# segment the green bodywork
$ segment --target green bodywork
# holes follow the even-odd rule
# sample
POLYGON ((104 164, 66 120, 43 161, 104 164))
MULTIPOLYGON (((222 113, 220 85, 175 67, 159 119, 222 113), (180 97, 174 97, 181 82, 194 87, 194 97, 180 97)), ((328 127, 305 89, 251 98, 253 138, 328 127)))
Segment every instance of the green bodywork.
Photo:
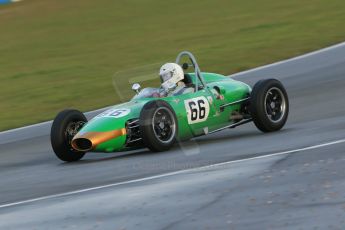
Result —
MULTIPOLYGON (((138 119, 143 106, 148 102, 154 100, 163 100, 169 103, 173 109, 177 117, 177 121, 178 131, 177 136, 179 140, 187 140, 193 137, 204 135, 210 132, 229 125, 235 121, 230 120, 230 116, 234 111, 240 111, 241 103, 236 103, 232 105, 221 108, 221 106, 227 104, 243 99, 248 98, 251 91, 251 89, 247 84, 240 82, 219 74, 202 72, 202 74, 206 87, 195 92, 162 98, 147 98, 133 99, 129 102, 117 105, 111 107, 108 111, 116 109, 124 109, 131 111, 124 116, 116 118, 109 116, 103 116, 107 111, 97 116, 88 122, 78 133, 97 132, 104 132, 126 128, 126 121, 133 119, 138 119), (201 97, 206 98, 209 105, 209 112, 206 120, 198 123, 188 124, 188 116, 190 116, 185 107, 185 100, 201 97), (222 98, 217 98, 217 91, 214 90, 214 87, 219 87, 222 98)), ((110 152, 127 150, 126 141, 128 135, 123 135, 99 144, 93 151, 100 152, 110 152)), ((189 73, 190 78, 195 84, 195 73, 189 73)))

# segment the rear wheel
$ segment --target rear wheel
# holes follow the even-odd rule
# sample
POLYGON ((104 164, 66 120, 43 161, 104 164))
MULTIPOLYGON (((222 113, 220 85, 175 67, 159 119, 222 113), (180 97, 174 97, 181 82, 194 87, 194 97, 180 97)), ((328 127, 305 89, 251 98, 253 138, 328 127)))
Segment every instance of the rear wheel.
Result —
POLYGON ((250 112, 253 120, 257 128, 264 132, 270 132, 280 130, 286 123, 289 111, 289 103, 287 94, 285 89, 281 82, 275 79, 269 79, 265 80, 262 80, 256 83, 252 90, 250 104, 250 112))
POLYGON ((173 110, 170 105, 166 102, 161 100, 153 101, 147 103, 143 108, 140 115, 140 132, 142 136, 143 141, 146 147, 155 152, 165 151, 171 148, 175 141, 177 133, 177 121, 176 116, 173 110))
POLYGON ((81 128, 87 121, 87 120, 83 113, 77 110, 64 110, 57 115, 53 122, 51 130, 51 144, 54 152, 59 159, 63 161, 70 162, 77 161, 81 159, 86 153, 72 149, 71 142, 73 138, 81 128))

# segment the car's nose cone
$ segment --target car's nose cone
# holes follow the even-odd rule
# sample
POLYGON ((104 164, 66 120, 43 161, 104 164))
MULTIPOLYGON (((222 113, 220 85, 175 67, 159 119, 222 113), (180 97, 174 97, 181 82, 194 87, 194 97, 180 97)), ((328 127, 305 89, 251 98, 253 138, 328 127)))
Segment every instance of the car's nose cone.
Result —
POLYGON ((118 137, 126 134, 126 130, 127 129, 123 128, 122 129, 112 130, 114 131, 96 132, 91 132, 79 133, 72 139, 72 143, 71 144, 73 148, 74 149, 80 151, 88 151, 96 148, 97 146, 98 145, 107 141, 118 137))

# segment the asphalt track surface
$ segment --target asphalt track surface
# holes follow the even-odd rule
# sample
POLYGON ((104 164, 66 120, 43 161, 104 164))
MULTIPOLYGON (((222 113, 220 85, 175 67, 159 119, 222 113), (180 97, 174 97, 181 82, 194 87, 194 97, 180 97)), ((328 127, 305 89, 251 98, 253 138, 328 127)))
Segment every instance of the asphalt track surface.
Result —
POLYGON ((276 133, 264 134, 258 131, 253 124, 249 124, 192 140, 163 153, 152 153, 145 149, 128 153, 102 154, 88 154, 82 161, 75 163, 63 163, 56 158, 51 149, 49 139, 49 123, 0 134, 2 141, 0 145, 0 229, 344 229, 345 219, 345 43, 335 47, 284 62, 242 73, 232 76, 252 85, 260 79, 274 77, 280 79, 287 89, 290 99, 290 116, 284 129, 276 133))

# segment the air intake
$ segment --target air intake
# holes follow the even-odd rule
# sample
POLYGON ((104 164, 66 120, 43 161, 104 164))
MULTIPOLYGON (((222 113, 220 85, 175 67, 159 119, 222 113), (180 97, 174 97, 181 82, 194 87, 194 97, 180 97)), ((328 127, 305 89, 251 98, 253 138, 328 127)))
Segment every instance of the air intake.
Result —
POLYGON ((89 139, 85 138, 77 138, 72 141, 72 146, 75 150, 82 151, 88 151, 92 149, 92 143, 89 139))

